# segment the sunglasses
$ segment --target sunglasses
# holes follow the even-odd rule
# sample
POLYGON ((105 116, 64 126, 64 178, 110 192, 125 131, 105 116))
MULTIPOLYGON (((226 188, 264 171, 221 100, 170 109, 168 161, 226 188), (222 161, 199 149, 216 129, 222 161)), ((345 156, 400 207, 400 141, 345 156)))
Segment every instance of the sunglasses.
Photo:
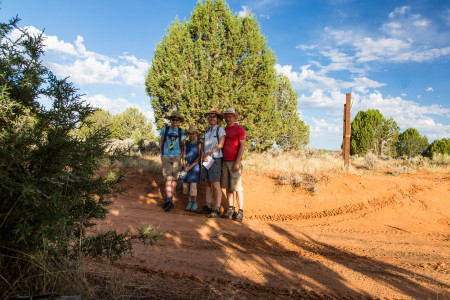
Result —
POLYGON ((171 121, 176 121, 176 122, 180 121, 180 119, 172 118, 171 121))

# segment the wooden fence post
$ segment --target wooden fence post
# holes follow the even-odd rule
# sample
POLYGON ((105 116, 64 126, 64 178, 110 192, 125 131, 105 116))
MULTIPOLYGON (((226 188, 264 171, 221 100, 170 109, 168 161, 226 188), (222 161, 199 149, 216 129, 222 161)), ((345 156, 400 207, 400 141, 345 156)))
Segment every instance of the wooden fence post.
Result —
POLYGON ((344 111, 343 132, 343 150, 342 148, 343 153, 344 167, 348 169, 349 164, 350 148, 350 138, 351 130, 350 121, 351 115, 350 117, 351 105, 351 93, 347 93, 346 96, 346 103, 344 106, 344 111))

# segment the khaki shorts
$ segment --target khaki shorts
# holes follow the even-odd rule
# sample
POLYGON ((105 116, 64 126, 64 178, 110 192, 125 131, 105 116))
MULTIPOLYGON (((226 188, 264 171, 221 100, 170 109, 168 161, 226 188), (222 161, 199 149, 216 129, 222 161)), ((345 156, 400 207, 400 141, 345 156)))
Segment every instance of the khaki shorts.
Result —
POLYGON ((221 188, 226 189, 231 192, 238 192, 243 191, 242 182, 243 165, 240 161, 239 165, 240 163, 239 171, 235 172, 233 170, 234 161, 223 161, 222 163, 221 176, 221 188))
POLYGON ((180 172, 182 167, 181 162, 181 156, 161 156, 162 163, 162 167, 163 175, 165 180, 171 179, 172 180, 178 180, 179 172, 180 172))
POLYGON ((187 182, 183 182, 183 188, 182 190, 184 195, 190 194, 188 195, 190 196, 197 196, 197 183, 193 182, 191 183, 187 182))

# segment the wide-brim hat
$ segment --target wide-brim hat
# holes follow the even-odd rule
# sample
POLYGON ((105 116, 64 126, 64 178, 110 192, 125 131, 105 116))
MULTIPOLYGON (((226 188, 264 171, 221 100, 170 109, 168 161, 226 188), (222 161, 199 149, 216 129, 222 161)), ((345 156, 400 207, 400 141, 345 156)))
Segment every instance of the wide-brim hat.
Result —
POLYGON ((180 119, 182 123, 183 122, 184 122, 185 119, 184 118, 178 111, 173 111, 169 117, 166 118, 170 120, 172 120, 170 119, 176 118, 180 119))
POLYGON ((209 111, 210 112, 205 113, 205 117, 209 117, 207 116, 213 114, 217 115, 218 119, 220 119, 221 122, 223 119, 223 115, 218 111, 213 109, 209 111))
POLYGON ((196 126, 194 125, 190 125, 187 131, 185 132, 190 133, 197 133, 197 134, 199 133, 196 126))
POLYGON ((239 118, 239 114, 237 114, 233 108, 227 108, 223 113, 222 112, 223 116, 227 114, 233 114, 237 119, 239 118))

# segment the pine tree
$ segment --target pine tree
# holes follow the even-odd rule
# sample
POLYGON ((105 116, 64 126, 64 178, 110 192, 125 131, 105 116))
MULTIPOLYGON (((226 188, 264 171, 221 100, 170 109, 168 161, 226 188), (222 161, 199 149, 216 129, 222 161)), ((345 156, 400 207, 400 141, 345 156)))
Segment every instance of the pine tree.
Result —
MULTIPOLYGON (((163 126, 164 119, 173 110, 177 110, 188 119, 186 123, 196 124, 202 131, 206 125, 204 113, 213 108, 223 111, 228 107, 233 107, 240 115, 240 123, 246 130, 249 149, 263 150, 271 146, 279 137, 281 131, 276 101, 277 78, 274 66, 276 59, 274 54, 267 46, 265 38, 261 33, 257 22, 252 15, 241 18, 234 16, 224 0, 206 0, 204 4, 198 3, 188 21, 181 23, 177 18, 169 28, 167 34, 157 46, 146 80, 146 87, 155 115, 156 126, 158 130, 163 126)), ((307 133, 299 144, 306 144, 308 139, 307 133)), ((297 118, 296 124, 305 127, 297 118)), ((283 118, 286 123, 293 118, 283 118)))

